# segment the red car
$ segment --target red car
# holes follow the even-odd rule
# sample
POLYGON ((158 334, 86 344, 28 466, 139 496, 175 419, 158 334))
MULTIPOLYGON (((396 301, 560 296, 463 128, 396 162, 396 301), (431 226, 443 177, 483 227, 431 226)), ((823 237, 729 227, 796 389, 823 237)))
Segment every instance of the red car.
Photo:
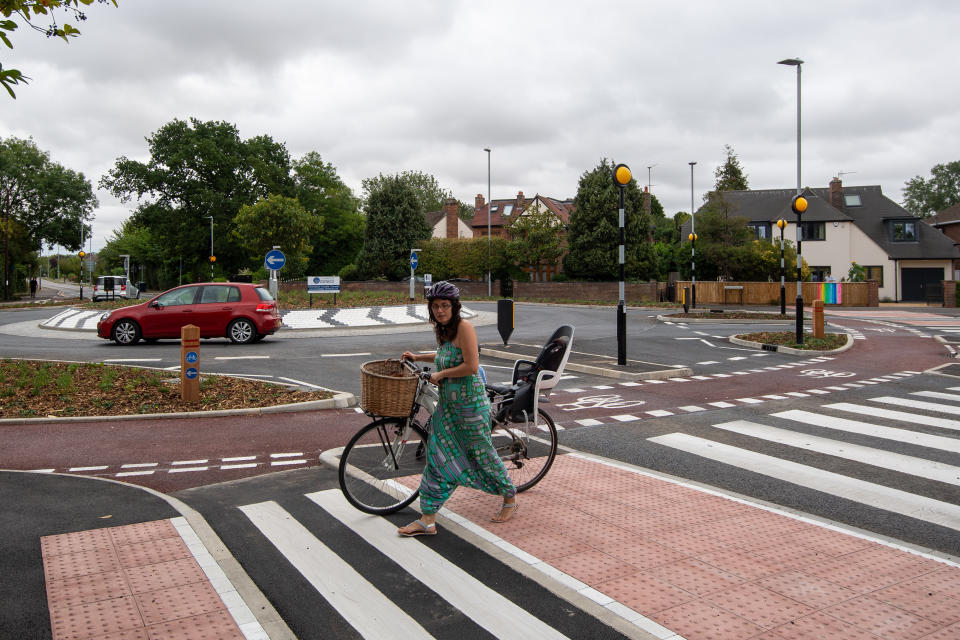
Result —
POLYGON ((268 290, 255 284, 232 283, 203 283, 184 285, 167 291, 143 303, 120 308, 104 313, 97 324, 98 337, 114 340, 118 345, 132 345, 143 339, 150 342, 165 338, 180 339, 182 326, 190 324, 200 327, 201 338, 225 337, 238 344, 257 342, 278 330, 282 323, 277 304, 268 290))

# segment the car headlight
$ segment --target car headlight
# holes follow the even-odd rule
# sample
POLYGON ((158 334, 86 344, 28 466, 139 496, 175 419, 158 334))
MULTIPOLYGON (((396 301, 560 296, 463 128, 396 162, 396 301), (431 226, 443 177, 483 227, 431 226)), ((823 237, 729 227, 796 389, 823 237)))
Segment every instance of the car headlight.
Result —
POLYGON ((107 311, 100 316, 100 322, 104 321, 108 319, 112 312, 113 311, 107 311))

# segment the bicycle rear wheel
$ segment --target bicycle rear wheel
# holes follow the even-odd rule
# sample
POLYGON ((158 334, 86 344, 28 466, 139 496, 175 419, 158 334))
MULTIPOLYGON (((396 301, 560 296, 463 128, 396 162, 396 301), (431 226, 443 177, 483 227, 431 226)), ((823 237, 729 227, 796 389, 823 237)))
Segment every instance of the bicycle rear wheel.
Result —
POLYGON ((346 446, 341 455, 338 474, 340 487, 347 500, 359 510, 373 514, 389 514, 400 510, 413 502, 417 498, 421 475, 425 467, 427 435, 423 427, 416 423, 410 423, 404 418, 382 418, 372 422, 356 433, 346 446))
MULTIPOLYGON (((544 477, 549 470, 555 458, 558 443, 556 428, 552 419, 544 410, 538 409, 540 418, 536 427, 531 423, 515 423, 507 421, 495 421, 492 430, 493 443, 505 466, 518 492, 524 491, 532 487, 544 477)), ((500 412, 501 416, 509 415, 509 410, 500 412)))

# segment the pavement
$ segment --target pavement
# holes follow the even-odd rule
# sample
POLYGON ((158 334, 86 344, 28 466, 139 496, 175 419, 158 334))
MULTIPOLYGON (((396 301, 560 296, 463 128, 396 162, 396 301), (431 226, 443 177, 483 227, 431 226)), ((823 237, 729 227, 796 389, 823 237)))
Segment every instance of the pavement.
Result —
MULTIPOLYGON (((619 462, 567 450, 558 457, 545 482, 521 497, 522 511, 507 524, 490 525, 491 498, 475 491, 459 490, 441 513, 440 529, 457 535, 626 637, 667 640, 831 638, 919 638, 941 640, 960 638, 960 567, 956 560, 767 504, 619 462)), ((284 639, 296 636, 201 514, 173 496, 108 479, 46 473, 0 471, 0 538, 9 569, 0 583, 0 638, 45 638, 82 640, 211 638, 284 639)), ((642 362, 619 368, 608 358, 575 352, 567 366, 604 369, 613 377, 686 375, 642 362)), ((485 354, 514 359, 535 356, 538 345, 482 345, 485 354)), ((417 309, 394 314, 370 310, 350 317, 389 325, 417 314, 417 309)), ((73 309, 59 313, 59 327, 86 330, 73 309)), ((335 494, 308 496, 329 510, 338 510, 335 494)), ((336 450, 321 456, 324 463, 336 465, 336 450)), ((523 637, 524 628, 495 637, 523 637)), ((341 318, 315 318, 334 327, 341 318)), ((365 637, 395 637, 391 634, 360 633, 365 637)), ((420 539, 425 548, 436 541, 420 539)), ((562 621, 544 620, 557 628, 562 621)))

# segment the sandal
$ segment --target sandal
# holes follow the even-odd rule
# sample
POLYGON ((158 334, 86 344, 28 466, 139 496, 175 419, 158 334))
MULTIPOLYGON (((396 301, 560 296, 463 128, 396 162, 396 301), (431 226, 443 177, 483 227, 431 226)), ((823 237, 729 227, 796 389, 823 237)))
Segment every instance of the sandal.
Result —
POLYGON ((491 518, 491 522, 498 523, 504 523, 511 519, 517 512, 519 506, 516 500, 512 503, 508 503, 504 502, 501 506, 501 509, 495 517, 491 518), (506 515, 504 515, 504 510, 508 510, 506 515))
POLYGON ((419 519, 406 526, 409 527, 416 525, 420 528, 406 532, 398 528, 398 534, 405 537, 412 537, 424 535, 432 536, 437 534, 436 523, 428 524, 419 519))

